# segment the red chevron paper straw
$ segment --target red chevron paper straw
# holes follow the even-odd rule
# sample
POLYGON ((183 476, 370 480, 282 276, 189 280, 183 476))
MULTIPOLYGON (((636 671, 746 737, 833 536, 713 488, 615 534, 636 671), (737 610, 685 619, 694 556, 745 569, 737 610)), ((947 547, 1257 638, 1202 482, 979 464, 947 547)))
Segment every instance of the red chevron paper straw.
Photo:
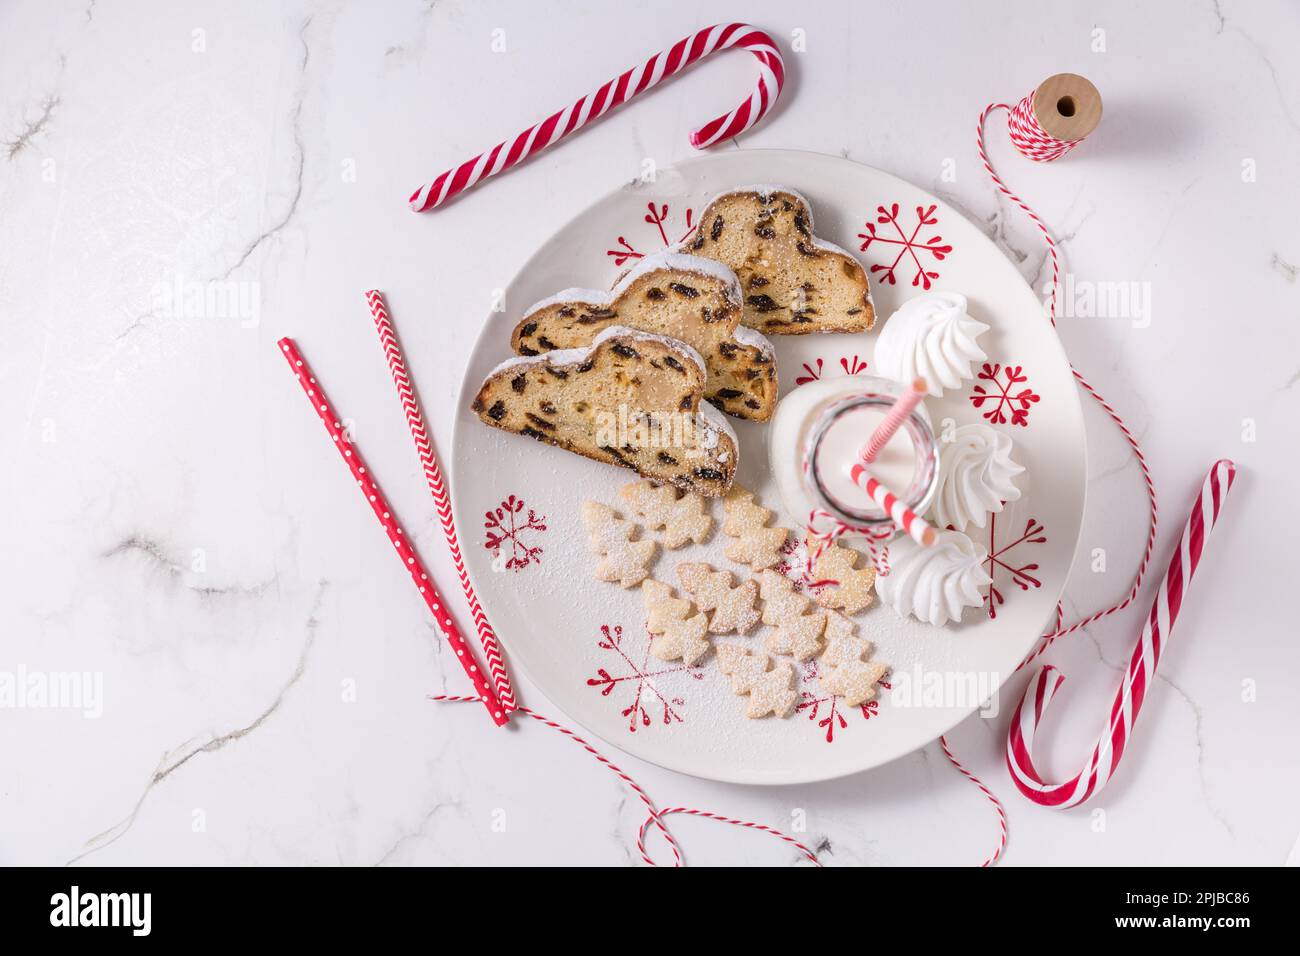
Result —
POLYGON ((453 651, 473 683, 477 696, 483 701, 496 724, 504 725, 509 718, 496 694, 477 664, 472 647, 467 643, 447 610, 446 604, 396 518, 361 456, 360 451, 344 433, 340 418, 334 410, 323 389, 291 339, 286 337, 277 342, 282 352, 372 509, 453 651))
POLYGON ((900 499, 868 472, 861 463, 855 463, 850 470, 851 480, 865 490, 879 508, 888 514, 898 528, 906 533, 921 546, 928 547, 933 545, 936 537, 934 529, 923 519, 917 515, 900 499))
POLYGON ((760 63, 760 75, 753 93, 736 108, 690 132, 690 145, 702 149, 740 134, 762 118, 779 97, 784 81, 784 64, 779 48, 768 34, 742 22, 710 26, 682 40, 578 99, 575 103, 453 169, 446 170, 410 195, 409 204, 417 213, 437 208, 464 190, 515 165, 550 146, 637 95, 648 90, 711 53, 735 46, 749 50, 760 63))
POLYGON ((1039 805, 1060 809, 1076 806, 1102 790, 1118 766, 1169 637, 1183 605, 1184 597, 1199 565, 1206 542, 1235 479, 1235 464, 1224 458, 1211 467, 1165 575, 1158 588, 1156 598, 1110 710, 1109 722, 1080 773, 1062 784, 1046 783, 1031 760, 1035 733, 1064 678, 1055 667, 1045 666, 1034 676, 1012 717, 1006 753, 1008 768, 1020 792, 1039 805))
POLYGON ((478 600, 465 567, 453 518, 449 495, 418 399, 412 387, 405 360, 381 292, 373 290, 365 294, 421 463, 463 591, 470 607, 493 681, 505 711, 510 714, 518 707, 497 639, 478 600))
POLYGON ((870 464, 920 403, 928 389, 928 384, 924 378, 918 378, 911 383, 890 408, 890 410, 874 431, 868 442, 859 450, 859 456, 864 463, 870 464))

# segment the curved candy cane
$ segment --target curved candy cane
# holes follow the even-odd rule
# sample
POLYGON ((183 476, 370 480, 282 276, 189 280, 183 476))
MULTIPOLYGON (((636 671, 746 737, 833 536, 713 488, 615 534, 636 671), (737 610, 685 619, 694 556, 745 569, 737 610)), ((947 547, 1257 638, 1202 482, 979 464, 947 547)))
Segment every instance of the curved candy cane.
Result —
POLYGON ((1006 754, 1012 777, 1020 792, 1037 804, 1059 809, 1076 806, 1100 791, 1111 777, 1119 763, 1150 684, 1179 613, 1187 589, 1197 569, 1206 541, 1235 478, 1235 464, 1224 458, 1211 467, 1165 576, 1110 711, 1109 722, 1082 771, 1069 781, 1057 785, 1045 782, 1034 765, 1031 754, 1036 730, 1064 678, 1054 667, 1044 666, 1031 681, 1012 718, 1006 754))
POLYGON ((689 133, 690 144, 699 150, 742 133, 763 117, 779 97, 784 80, 784 64, 779 48, 768 34, 742 22, 710 26, 677 42, 669 49, 655 54, 641 66, 628 70, 572 104, 487 151, 443 173, 414 192, 409 200, 412 210, 419 212, 437 208, 459 193, 541 151, 609 111, 717 50, 740 46, 755 55, 761 67, 758 82, 750 96, 730 112, 712 120, 689 133))

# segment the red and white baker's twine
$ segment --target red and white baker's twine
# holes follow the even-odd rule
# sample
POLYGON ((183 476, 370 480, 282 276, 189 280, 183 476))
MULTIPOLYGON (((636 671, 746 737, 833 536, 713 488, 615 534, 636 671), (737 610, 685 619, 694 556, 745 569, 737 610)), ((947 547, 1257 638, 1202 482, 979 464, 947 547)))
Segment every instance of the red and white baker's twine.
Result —
MULTIPOLYGON (((1033 92, 1013 106, 1001 103, 991 104, 981 113, 977 126, 977 148, 984 167, 1000 192, 1026 213, 1042 234, 1049 252, 1052 266, 1049 318, 1055 328, 1059 275, 1059 262, 1056 244, 1048 228, 1034 211, 1006 186, 994 169, 985 149, 984 128, 989 115, 999 110, 1007 110, 1009 135, 1017 149, 1035 161, 1046 162, 1062 157, 1080 142, 1056 140, 1038 124, 1032 109, 1033 92)), ((1042 653, 1055 639, 1085 627, 1102 618, 1126 608, 1135 600, 1152 556, 1157 530, 1157 503, 1153 481, 1146 459, 1136 438, 1116 411, 1086 379, 1071 365, 1071 370, 1078 383, 1097 401, 1124 436, 1132 450, 1141 470, 1149 502, 1150 515, 1144 552, 1129 592, 1123 600, 1067 627, 1059 627, 1041 637, 1039 646, 1022 662, 1021 667, 1042 653)))
MULTIPOLYGON (((818 866, 822 866, 815 853, 803 843, 772 827, 692 808, 672 807, 659 810, 647 792, 631 777, 582 737, 570 729, 524 706, 519 706, 516 711, 523 713, 572 740, 630 788, 648 811, 647 819, 640 825, 636 842, 638 852, 644 862, 652 867, 660 865, 649 854, 645 844, 648 829, 653 826, 663 835, 673 853, 675 867, 682 867, 685 863, 679 843, 663 822, 663 818, 676 814, 691 815, 769 834, 797 848, 802 856, 818 866)), ((472 702, 477 698, 455 695, 438 695, 429 698, 436 702, 472 702)))
MULTIPOLYGON (((1159 622, 1159 611, 1171 575, 1179 574, 1172 565, 1148 624, 1134 651, 1133 660, 1112 712, 1112 734, 1099 743, 1087 768, 1075 779, 1058 787, 1041 782, 1029 756, 1033 730, 1062 679, 1054 667, 1043 668, 1031 683, 1013 718, 1007 758, 1017 787, 1032 800, 1043 805, 1057 807, 1074 806, 1096 793, 1108 781, 1123 751, 1123 744, 1137 709, 1128 710, 1140 681, 1140 695, 1159 655, 1158 646, 1151 651, 1152 620, 1159 622), (1035 699, 1032 719, 1022 715, 1029 698, 1035 699)), ((1004 184, 994 169, 985 149, 984 130, 987 119, 1000 109, 1008 112, 1008 134, 1019 152, 1038 162, 1060 159, 1080 142, 1057 140, 1040 127, 1033 113, 1033 92, 1013 106, 1002 103, 990 104, 979 116, 975 140, 982 163, 998 190, 1029 216, 1044 238, 1052 264, 1049 318, 1055 328, 1059 275, 1059 259, 1054 238, 1039 216, 1004 184)), ((1137 597, 1152 556, 1157 530, 1157 501, 1150 470, 1139 443, 1117 412, 1072 365, 1070 369, 1081 387, 1096 400, 1125 437, 1139 465, 1149 501, 1149 524, 1144 550, 1130 590, 1122 601, 1068 626, 1063 626, 1061 605, 1057 605, 1055 627, 1041 637, 1038 646, 1019 664, 1018 671, 1044 652, 1054 640, 1128 607, 1137 597)), ((1005 812, 989 790, 954 757, 944 738, 939 741, 954 766, 979 786, 998 812, 1001 836, 990 862, 1000 855, 1006 843, 1005 812)), ((1228 469, 1222 495, 1232 483, 1232 464, 1220 461, 1211 472, 1207 488, 1221 469, 1228 469)), ((1222 497, 1213 497, 1215 518, 1222 497)), ((1177 566, 1184 552, 1181 547, 1173 562, 1177 566)), ((1168 639, 1167 626, 1158 640, 1168 639)))
POLYGON ((1082 770, 1070 780, 1055 784, 1046 782, 1032 761, 1034 735, 1064 677, 1054 667, 1045 666, 1034 676, 1012 717, 1005 759, 1020 792, 1037 804, 1057 808, 1076 807, 1104 787, 1118 765, 1180 611, 1187 590, 1197 570, 1208 539, 1235 478, 1235 464, 1221 459, 1209 471, 1163 580, 1112 705, 1108 723, 1082 770))
POLYGON ((413 545, 404 531, 362 457, 359 449, 343 429, 341 417, 336 414, 323 389, 292 340, 286 337, 278 342, 280 349, 376 516, 454 653, 474 685, 478 699, 485 704, 497 726, 507 723, 508 716, 496 693, 478 666, 472 649, 466 642, 413 545))
POLYGON ((738 47, 751 51, 760 65, 759 77, 753 93, 734 109, 690 132, 690 144, 698 150, 738 135, 759 121, 778 99, 784 82, 784 64, 779 48, 768 34, 742 22, 711 26, 681 40, 668 49, 652 56, 644 63, 617 76, 569 106, 452 169, 446 170, 413 193, 408 203, 417 213, 436 208, 480 181, 501 172, 543 150, 630 99, 650 89, 715 51, 738 47))
POLYGON ((421 409, 413 390, 403 354, 387 311, 386 304, 380 291, 372 290, 365 294, 385 355, 444 533, 453 563, 470 607, 491 675, 503 707, 508 715, 518 707, 497 639, 469 581, 454 523, 449 495, 436 454, 428 435, 421 409))
POLYGON ((802 856, 818 867, 822 866, 816 855, 806 845, 774 828, 759 823, 741 820, 710 812, 686 807, 670 807, 652 814, 644 821, 638 831, 637 848, 643 859, 654 865, 646 853, 644 842, 647 829, 652 823, 657 825, 665 817, 675 814, 691 815, 747 829, 751 829, 769 834, 789 844, 799 850, 802 856))
MULTIPOLYGON (((1008 131, 1011 141, 1022 154, 1037 162, 1049 162, 1061 158, 1077 146, 1082 140, 1066 141, 1057 139, 1045 131, 1038 122, 1033 110, 1034 93, 1032 92, 1012 107, 1002 104, 990 105, 989 110, 1000 108, 1008 109, 1008 131)), ((985 158, 986 169, 988 164, 985 158)))
POLYGON ((950 749, 945 735, 939 738, 941 748, 946 756, 957 770, 979 789, 995 810, 999 827, 999 839, 994 851, 979 866, 985 868, 992 866, 999 859, 1005 848, 1008 837, 1007 819, 1005 809, 999 799, 984 785, 982 781, 959 761, 950 749))

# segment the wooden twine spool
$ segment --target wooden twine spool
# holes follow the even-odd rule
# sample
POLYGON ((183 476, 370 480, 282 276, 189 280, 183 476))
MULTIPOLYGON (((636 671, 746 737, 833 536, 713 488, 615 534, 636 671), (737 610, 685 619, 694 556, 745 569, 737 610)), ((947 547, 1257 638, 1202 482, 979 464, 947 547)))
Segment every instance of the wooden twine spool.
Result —
POLYGON ((1071 73, 1059 73, 1048 78, 1036 88, 1031 98, 1033 115, 1044 132, 1056 139, 1065 142, 1078 142, 1093 132, 1101 120, 1103 108, 1101 97, 1096 87, 1085 77, 1071 73))

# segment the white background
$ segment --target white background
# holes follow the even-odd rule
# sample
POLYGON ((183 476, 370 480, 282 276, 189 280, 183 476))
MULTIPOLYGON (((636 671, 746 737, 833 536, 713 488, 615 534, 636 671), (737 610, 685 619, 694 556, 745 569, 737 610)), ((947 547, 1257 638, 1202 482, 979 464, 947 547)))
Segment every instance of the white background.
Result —
MULTIPOLYGON (((1215 457, 1237 459, 1241 474, 1117 777, 1091 806, 1062 813, 1034 808, 1013 792, 1001 760, 1008 714, 1025 678, 1008 683, 999 720, 970 719, 950 737, 955 750, 1007 801, 1011 836, 1006 863, 1283 863, 1300 829, 1293 485, 1300 374, 1300 198, 1295 157, 1300 146, 1300 16, 1290 3, 1092 3, 1072 11, 1038 3, 443 3, 5 3, 0 9, 0 482, 0 669, 102 671, 105 715, 95 721, 64 710, 0 709, 0 861, 11 863, 628 863, 642 807, 624 787, 571 744, 536 724, 496 732, 476 707, 429 704, 425 695, 467 688, 273 346, 280 334, 297 335, 445 587, 455 584, 361 295, 385 288, 444 455, 450 455, 451 400, 491 296, 556 225, 654 160, 662 166, 688 155, 687 129, 735 104, 755 75, 747 55, 725 53, 432 216, 408 213, 404 198, 424 179, 498 141, 678 38, 715 21, 740 17, 770 31, 787 51, 788 83, 778 110, 726 149, 776 146, 836 153, 907 178, 963 210, 1040 286, 1045 250, 1018 210, 998 201, 974 154, 974 121, 986 102, 1019 98, 1051 72, 1080 71, 1101 88, 1107 112, 1099 130, 1065 161, 1036 167, 993 134, 994 162, 1056 230, 1077 279, 1150 282, 1153 319, 1063 319, 1060 332, 1075 363, 1125 415, 1148 450, 1164 512, 1155 573, 1138 607, 1066 640, 1048 656, 1069 675, 1041 759, 1054 775, 1075 771, 1098 727, 1191 497, 1215 457), (258 318, 174 316, 156 305, 157 285, 234 279, 259 302, 258 318)), ((989 807, 933 746, 866 775, 815 786, 767 790, 701 783, 611 753, 663 805, 693 805, 794 829, 832 864, 977 863, 997 835, 989 807)), ((1089 403, 1090 502, 1080 552, 1107 549, 1106 574, 1077 563, 1066 616, 1108 604, 1126 590, 1146 522, 1138 474, 1120 437, 1089 403)), ((673 824, 693 863, 793 863, 794 851, 763 836, 678 817, 673 824)), ((525 701, 545 714, 551 705, 525 685, 525 701)))

